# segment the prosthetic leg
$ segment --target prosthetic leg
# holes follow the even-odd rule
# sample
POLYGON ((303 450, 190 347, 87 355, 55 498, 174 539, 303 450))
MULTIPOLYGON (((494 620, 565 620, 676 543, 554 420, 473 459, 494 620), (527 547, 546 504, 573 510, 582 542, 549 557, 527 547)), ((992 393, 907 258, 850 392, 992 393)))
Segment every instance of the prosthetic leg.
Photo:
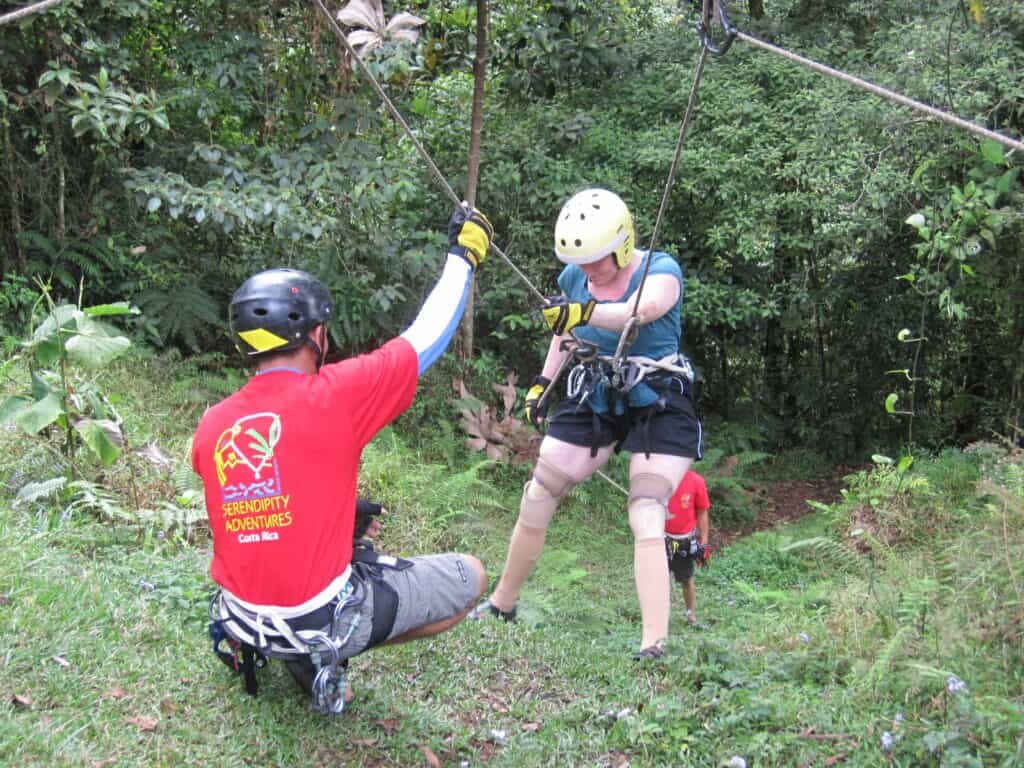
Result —
POLYGON ((547 528, 561 500, 577 482, 544 458, 537 461, 532 478, 525 486, 521 501, 519 515, 510 542, 503 572, 498 585, 489 599, 479 608, 484 608, 509 620, 514 620, 515 606, 522 587, 532 571, 542 551, 545 541, 547 528))
POLYGON ((654 658, 663 655, 662 646, 668 635, 670 608, 670 575, 664 551, 664 532, 668 501, 674 488, 669 479, 659 474, 639 473, 630 478, 629 521, 634 537, 634 573, 642 620, 641 650, 634 658, 654 658))

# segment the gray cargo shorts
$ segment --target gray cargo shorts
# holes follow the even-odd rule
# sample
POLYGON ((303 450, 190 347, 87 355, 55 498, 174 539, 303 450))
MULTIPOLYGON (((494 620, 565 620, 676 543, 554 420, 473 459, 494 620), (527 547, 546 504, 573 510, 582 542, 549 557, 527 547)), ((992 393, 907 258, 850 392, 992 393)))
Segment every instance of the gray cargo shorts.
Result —
MULTIPOLYGON (((382 643, 425 625, 452 618, 466 611, 474 602, 480 591, 477 575, 465 556, 456 552, 407 558, 413 563, 412 567, 401 570, 383 567, 379 568, 379 577, 397 593, 397 606, 394 623, 382 643)), ((343 637, 351 630, 351 635, 341 651, 344 657, 355 656, 369 649, 373 625, 374 591, 377 587, 373 578, 359 578, 353 575, 359 581, 353 596, 357 604, 343 610, 338 623, 338 636, 343 637)), ((321 626, 329 620, 323 611, 333 614, 334 601, 329 605, 307 617, 291 623, 294 628, 321 626)))

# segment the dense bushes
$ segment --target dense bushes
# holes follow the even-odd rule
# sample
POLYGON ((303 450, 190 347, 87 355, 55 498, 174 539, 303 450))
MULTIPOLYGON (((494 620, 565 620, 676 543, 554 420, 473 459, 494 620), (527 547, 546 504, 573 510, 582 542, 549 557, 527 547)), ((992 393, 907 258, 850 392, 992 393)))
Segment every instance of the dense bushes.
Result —
MULTIPOLYGON (((86 304, 130 297, 147 312, 140 325, 152 342, 189 351, 229 348, 217 318, 231 288, 252 270, 281 262, 317 271, 341 299, 340 334, 350 348, 363 348, 396 331, 412 312, 440 257, 449 204, 396 124, 382 117, 376 95, 342 61, 332 36, 307 3, 244 11, 224 3, 179 4, 172 16, 154 4, 123 1, 86 14, 59 8, 14 27, 3 53, 2 135, 10 188, 0 199, 5 304, 25 323, 25 285, 14 273, 45 279, 58 299, 84 294, 86 304)), ((707 409, 722 417, 758 425, 768 449, 805 444, 834 457, 863 456, 879 445, 959 443, 1016 427, 1024 400, 1021 185, 1017 160, 990 145, 739 43, 724 58, 710 61, 659 245, 680 257, 688 278, 685 347, 705 371, 707 409), (894 393, 900 402, 887 413, 882 403, 894 393)), ((496 223, 500 243, 543 293, 553 291, 557 269, 548 244, 552 219, 564 198, 585 184, 620 190, 634 208, 642 245, 649 239, 698 55, 691 14, 675 15, 651 4, 559 2, 517 3, 495 9, 479 202, 496 223)), ((757 22, 735 10, 736 23, 775 41, 1012 134, 1022 126, 1021 91, 1012 75, 1024 56, 1020 12, 1006 5, 973 4, 974 17, 950 0, 927 6, 912 2, 828 4, 812 13, 803 3, 771 3, 757 22)), ((424 35, 416 48, 386 43, 371 63, 453 184, 462 187, 471 93, 472 14, 458 4, 426 4, 424 35)), ((504 367, 531 375, 543 333, 531 317, 533 294, 496 258, 479 279, 476 344, 504 367)))

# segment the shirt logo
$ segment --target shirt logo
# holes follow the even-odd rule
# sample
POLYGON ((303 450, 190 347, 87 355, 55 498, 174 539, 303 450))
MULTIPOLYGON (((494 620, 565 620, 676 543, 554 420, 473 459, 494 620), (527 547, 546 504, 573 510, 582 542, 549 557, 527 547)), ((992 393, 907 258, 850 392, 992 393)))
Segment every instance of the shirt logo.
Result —
POLYGON ((278 414, 267 412, 242 417, 220 435, 215 446, 214 457, 217 475, 224 501, 232 501, 262 498, 281 493, 279 466, 274 452, 281 435, 281 421, 278 414))

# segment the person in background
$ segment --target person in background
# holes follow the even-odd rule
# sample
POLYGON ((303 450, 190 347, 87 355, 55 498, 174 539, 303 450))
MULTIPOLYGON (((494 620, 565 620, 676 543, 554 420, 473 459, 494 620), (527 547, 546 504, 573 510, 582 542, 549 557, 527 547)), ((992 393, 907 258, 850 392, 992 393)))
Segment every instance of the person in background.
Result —
POLYGON ((670 570, 678 583, 682 585, 686 610, 686 619, 692 624, 696 622, 696 595, 694 571, 695 564, 702 567, 706 566, 710 557, 709 539, 710 529, 710 504, 706 483, 701 475, 691 470, 685 475, 669 501, 668 509, 669 515, 665 532, 665 544, 670 570))

